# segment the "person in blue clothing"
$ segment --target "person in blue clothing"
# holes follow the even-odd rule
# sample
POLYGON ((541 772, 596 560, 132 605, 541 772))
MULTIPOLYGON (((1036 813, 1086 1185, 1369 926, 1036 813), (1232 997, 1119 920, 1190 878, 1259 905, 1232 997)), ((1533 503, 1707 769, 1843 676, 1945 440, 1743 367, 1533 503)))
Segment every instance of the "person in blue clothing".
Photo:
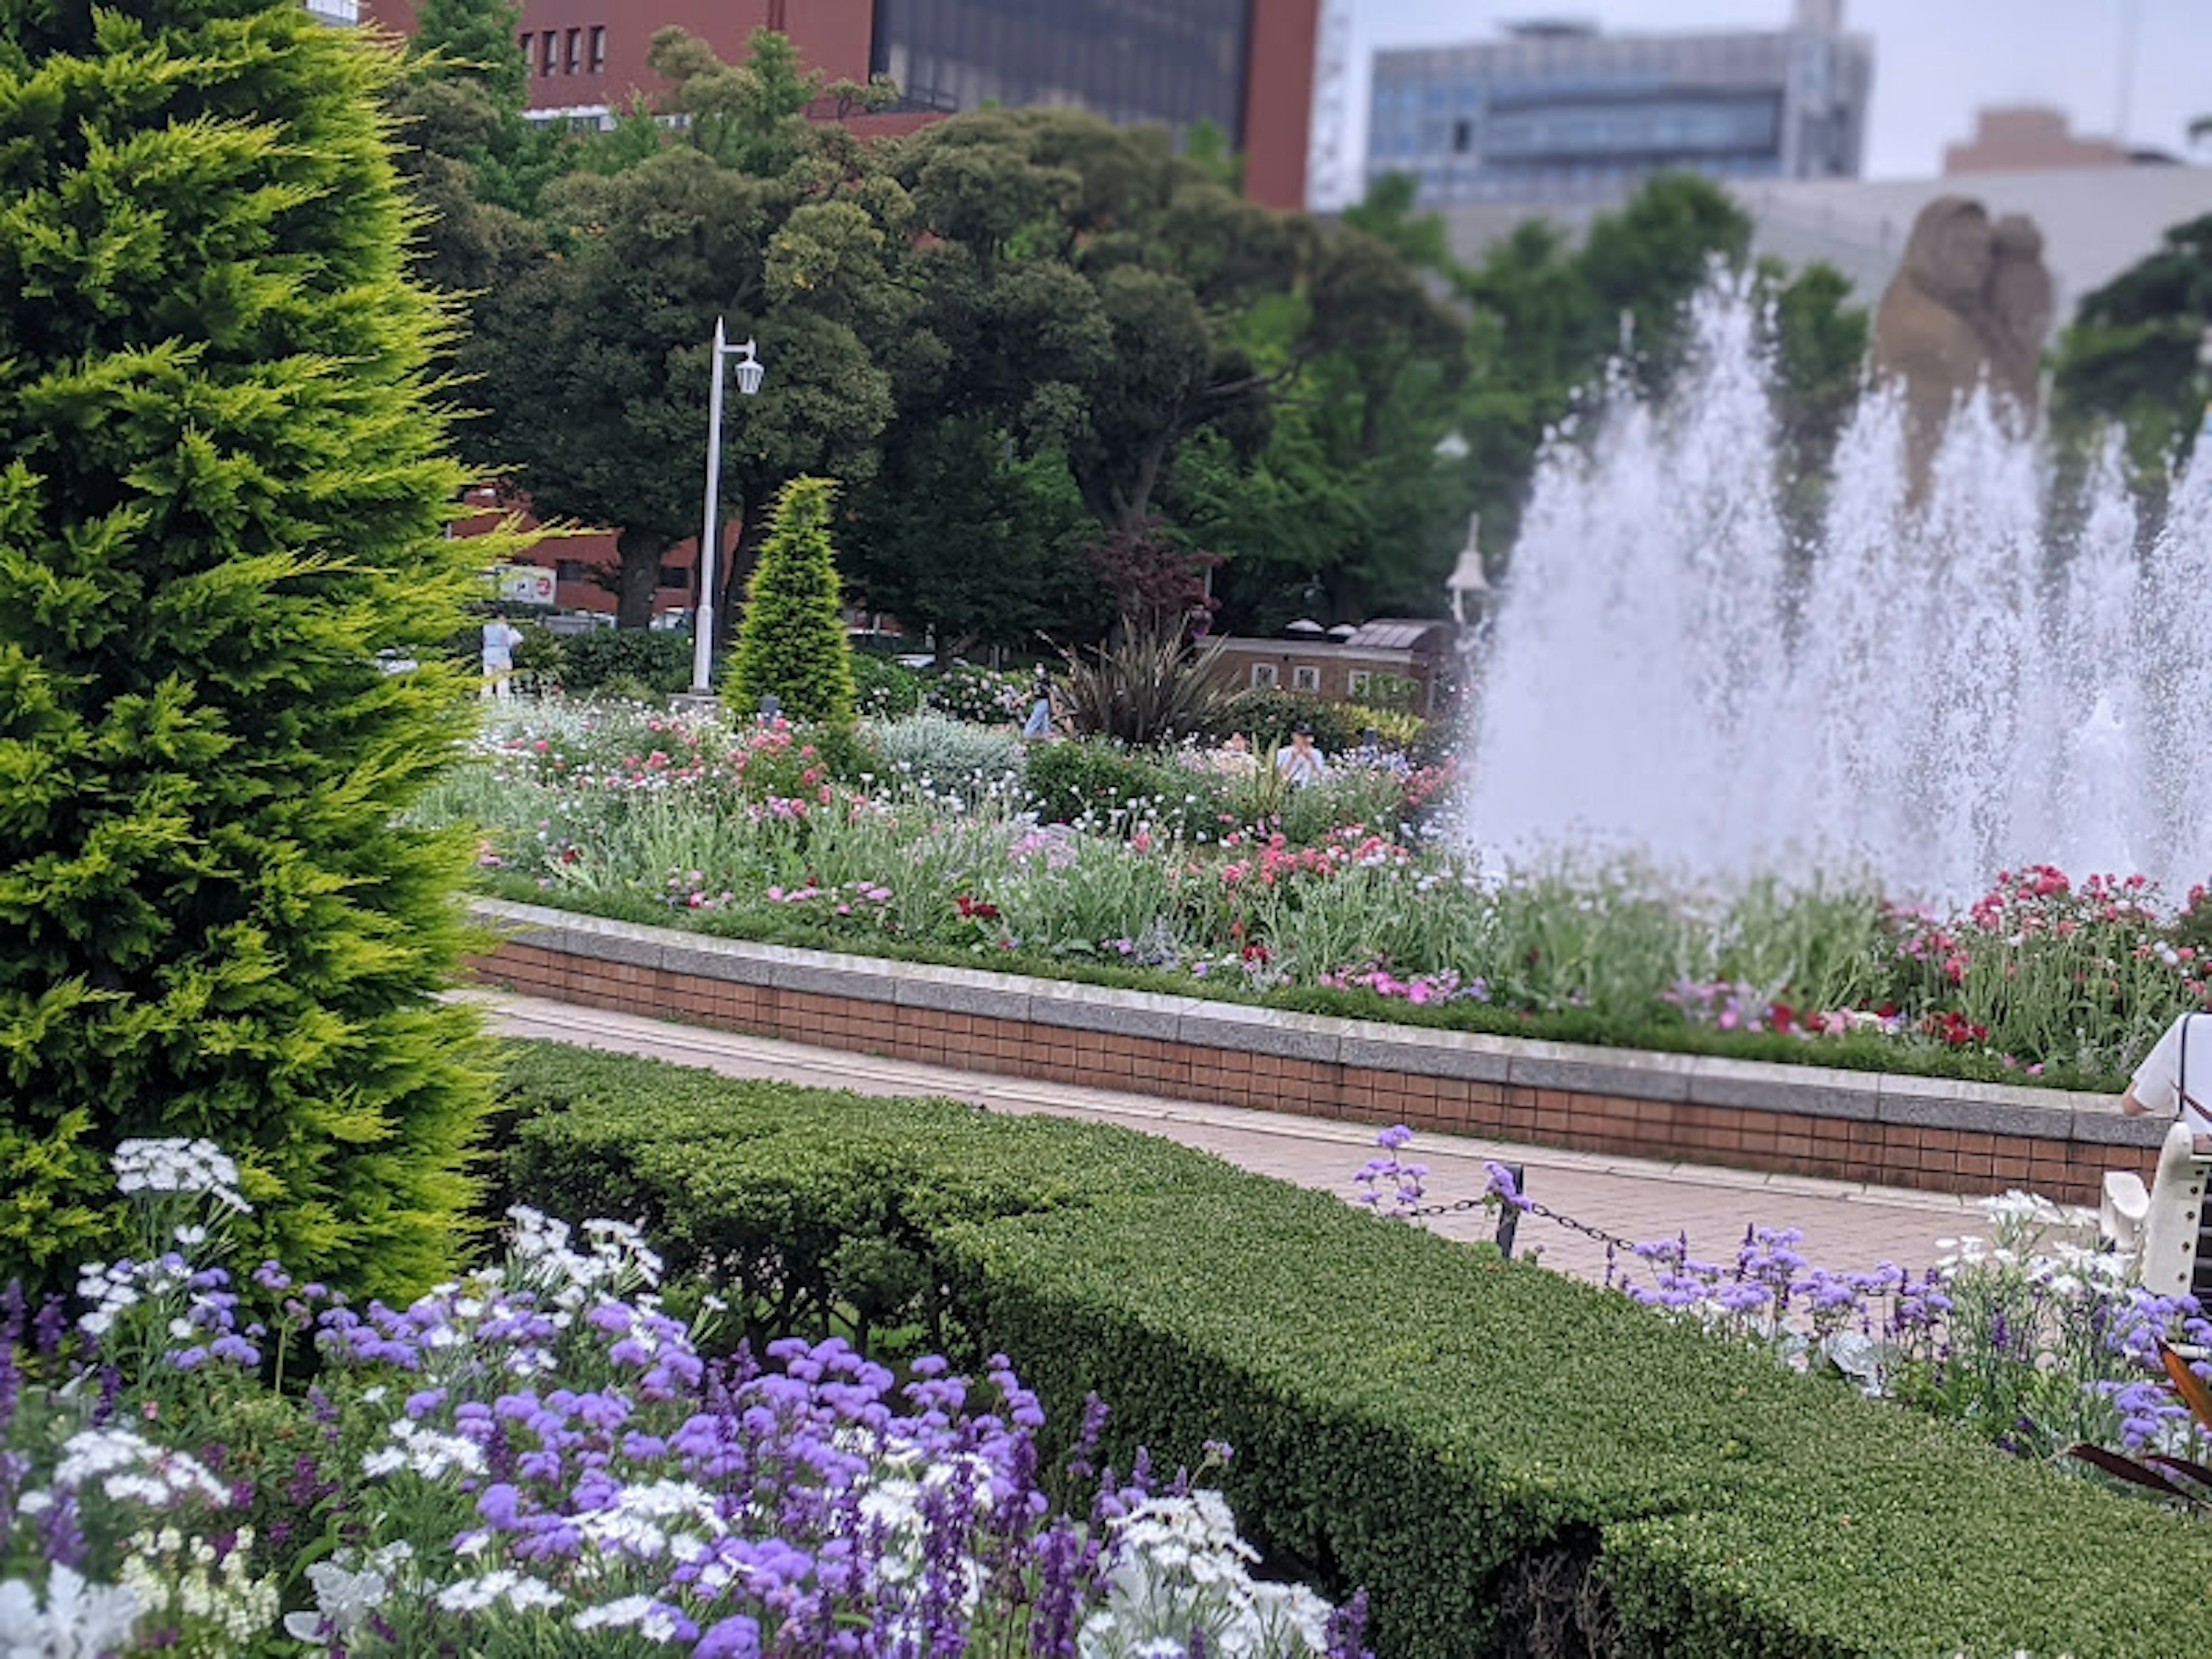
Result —
POLYGON ((1048 669, 1040 664, 1036 670, 1033 702, 1021 734, 1024 741, 1040 741, 1049 738, 1054 714, 1052 686, 1048 669))

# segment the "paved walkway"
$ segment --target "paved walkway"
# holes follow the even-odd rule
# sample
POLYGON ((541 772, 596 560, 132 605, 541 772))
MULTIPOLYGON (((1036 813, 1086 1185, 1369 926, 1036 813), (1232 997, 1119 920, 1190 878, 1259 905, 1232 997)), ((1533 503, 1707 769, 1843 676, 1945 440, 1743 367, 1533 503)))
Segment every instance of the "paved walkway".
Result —
MULTIPOLYGON (((1813 1262, 1838 1269, 1864 1268, 1887 1260, 1917 1270, 1944 1253, 1936 1241, 1982 1230, 1973 1200, 1936 1194, 1687 1164, 1673 1164, 1423 1133, 1405 1157, 1428 1164, 1427 1200, 1443 1203, 1481 1194, 1488 1158, 1523 1164, 1528 1196, 1593 1227, 1634 1240, 1668 1238, 1686 1231, 1695 1256, 1728 1261, 1749 1225, 1798 1227, 1806 1236, 1802 1249, 1813 1262)), ((1355 1170, 1373 1152, 1373 1129, 1340 1122, 955 1070, 764 1039, 507 994, 467 993, 490 1010, 498 1032, 659 1058, 724 1073, 884 1095, 951 1097, 999 1111, 1045 1114, 1112 1121, 1212 1152, 1247 1170, 1349 1195, 1355 1170)), ((1595 1280, 1605 1273, 1605 1247, 1583 1234, 1534 1216, 1521 1218, 1516 1255, 1538 1254, 1547 1266, 1595 1280)), ((1495 1219, 1480 1211, 1432 1218, 1425 1224, 1448 1237, 1489 1237, 1495 1219)))

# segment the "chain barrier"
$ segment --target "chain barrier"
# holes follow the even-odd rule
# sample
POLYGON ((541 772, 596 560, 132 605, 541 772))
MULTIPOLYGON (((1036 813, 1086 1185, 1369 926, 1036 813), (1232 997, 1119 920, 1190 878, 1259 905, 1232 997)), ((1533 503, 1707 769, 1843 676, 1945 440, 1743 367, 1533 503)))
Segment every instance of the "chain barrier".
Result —
POLYGON ((1568 1216, 1527 1196, 1523 1187, 1524 1166, 1512 1164, 1502 1166, 1510 1178, 1518 1202, 1508 1203, 1496 1191, 1478 1197, 1419 1206, 1396 1212, 1401 1219, 1413 1220, 1480 1210, 1497 1202, 1502 1207, 1495 1240, 1504 1255, 1511 1255, 1519 1216, 1525 1214, 1548 1220, 1618 1252, 1634 1254, 1637 1243, 1568 1216))

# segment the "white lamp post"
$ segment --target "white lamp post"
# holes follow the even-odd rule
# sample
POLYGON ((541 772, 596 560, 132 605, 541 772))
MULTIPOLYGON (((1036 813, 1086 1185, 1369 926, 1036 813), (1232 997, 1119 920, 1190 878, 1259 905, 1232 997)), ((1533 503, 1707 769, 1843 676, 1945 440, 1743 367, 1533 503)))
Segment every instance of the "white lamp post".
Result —
POLYGON ((714 566, 720 543, 719 493, 725 359, 733 354, 741 354, 734 369, 741 395, 750 397, 759 392, 765 369, 757 360, 756 343, 751 338, 736 346, 727 343, 723 320, 718 317, 714 333, 705 495, 704 523, 698 555, 699 598, 694 617, 695 636, 692 696, 710 696, 714 623, 714 566))

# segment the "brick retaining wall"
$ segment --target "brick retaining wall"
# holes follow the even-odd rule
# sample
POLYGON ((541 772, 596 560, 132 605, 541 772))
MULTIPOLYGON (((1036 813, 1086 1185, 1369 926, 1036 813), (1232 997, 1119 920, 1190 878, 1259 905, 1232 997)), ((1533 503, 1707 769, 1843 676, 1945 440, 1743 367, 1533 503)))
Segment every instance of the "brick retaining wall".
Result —
POLYGON ((480 901, 477 913, 505 936, 495 951, 470 963, 476 977, 533 996, 923 1063, 1183 1099, 1469 1134, 1528 1144, 1976 1194, 2020 1186, 2067 1201, 2094 1204, 2106 1169, 2152 1172, 2164 1122, 2124 1118, 2106 1097, 1455 1033, 727 940, 525 906, 480 901))

